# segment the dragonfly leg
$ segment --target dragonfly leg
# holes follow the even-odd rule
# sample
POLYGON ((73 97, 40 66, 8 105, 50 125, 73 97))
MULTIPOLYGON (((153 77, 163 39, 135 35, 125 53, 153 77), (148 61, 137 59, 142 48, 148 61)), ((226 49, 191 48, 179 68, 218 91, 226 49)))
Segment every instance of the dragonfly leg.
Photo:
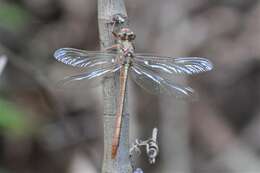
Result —
POLYGON ((105 51, 110 51, 117 50, 119 48, 119 44, 115 44, 113 45, 106 48, 105 47, 105 51))

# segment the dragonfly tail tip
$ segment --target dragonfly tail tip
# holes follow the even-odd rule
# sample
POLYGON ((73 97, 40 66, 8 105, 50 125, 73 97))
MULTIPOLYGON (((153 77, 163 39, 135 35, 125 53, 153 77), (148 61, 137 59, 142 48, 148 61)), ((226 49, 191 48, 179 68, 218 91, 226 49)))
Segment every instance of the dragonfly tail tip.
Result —
POLYGON ((116 146, 112 146, 112 156, 111 154, 112 159, 115 159, 117 151, 117 147, 116 146))

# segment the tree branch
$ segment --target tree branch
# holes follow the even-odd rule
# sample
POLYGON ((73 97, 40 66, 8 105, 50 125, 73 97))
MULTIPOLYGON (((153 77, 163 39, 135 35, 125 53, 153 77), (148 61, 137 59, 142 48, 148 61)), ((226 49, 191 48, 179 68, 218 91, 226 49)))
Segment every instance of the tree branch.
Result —
MULTIPOLYGON (((109 77, 104 80, 103 88, 104 106, 104 158, 103 162, 102 173, 132 173, 132 169, 129 157, 129 118, 128 111, 126 106, 124 107, 122 123, 122 127, 120 137, 119 147, 116 159, 114 161, 111 157, 112 141, 114 129, 115 119, 115 115, 117 107, 117 99, 119 88, 119 77, 117 73, 116 75, 109 77)), ((115 41, 112 35, 112 26, 108 23, 111 19, 113 15, 118 14, 127 15, 125 7, 123 0, 98 0, 98 11, 99 33, 101 50, 103 50, 107 47, 113 45, 115 41)), ((125 103, 127 105, 127 93, 125 103)))

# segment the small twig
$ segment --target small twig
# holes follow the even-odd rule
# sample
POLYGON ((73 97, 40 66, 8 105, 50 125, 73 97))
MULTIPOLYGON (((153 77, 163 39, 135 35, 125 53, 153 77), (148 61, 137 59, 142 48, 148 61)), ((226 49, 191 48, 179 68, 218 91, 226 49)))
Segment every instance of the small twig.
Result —
MULTIPOLYGON (((145 147, 146 151, 146 153, 148 157, 150 164, 155 164, 156 159, 159 153, 158 138, 158 129, 156 128, 153 129, 152 137, 147 139, 148 140, 142 140, 136 139, 136 140, 132 145, 129 152, 130 153, 130 157, 133 158, 133 155, 136 154, 139 156, 141 153, 141 147, 145 147)), ((133 163, 133 160, 132 161, 133 163)))

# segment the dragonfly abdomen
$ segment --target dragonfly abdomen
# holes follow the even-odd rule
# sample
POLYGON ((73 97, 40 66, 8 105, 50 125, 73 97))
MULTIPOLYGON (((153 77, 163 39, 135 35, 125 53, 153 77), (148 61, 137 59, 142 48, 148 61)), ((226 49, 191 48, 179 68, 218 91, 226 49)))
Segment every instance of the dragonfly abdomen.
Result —
POLYGON ((112 158, 114 159, 116 156, 119 144, 120 136, 122 121, 123 112, 125 96, 127 83, 127 78, 128 74, 129 64, 125 64, 120 70, 120 91, 118 99, 118 105, 117 109, 116 114, 115 130, 112 143, 112 158))

